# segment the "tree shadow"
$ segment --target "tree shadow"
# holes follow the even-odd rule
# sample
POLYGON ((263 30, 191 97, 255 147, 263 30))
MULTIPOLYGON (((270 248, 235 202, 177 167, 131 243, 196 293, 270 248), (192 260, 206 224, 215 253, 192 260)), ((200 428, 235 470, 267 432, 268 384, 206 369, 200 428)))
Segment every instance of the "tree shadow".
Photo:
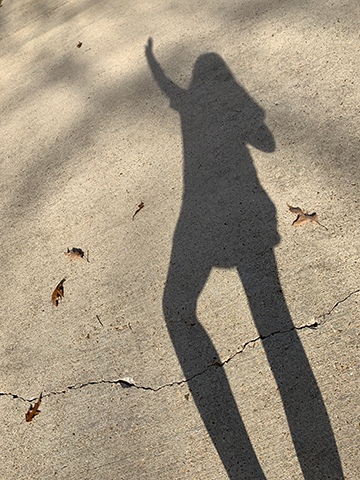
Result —
POLYGON ((197 301, 213 266, 227 268, 236 267, 245 290, 249 306, 280 393, 300 465, 305 479, 343 479, 342 467, 327 412, 317 383, 291 318, 281 289, 273 248, 280 240, 277 230, 276 213, 274 205, 260 184, 247 144, 266 152, 275 151, 275 140, 266 125, 264 112, 237 82, 221 57, 214 53, 202 54, 195 63, 190 86, 186 91, 167 78, 153 54, 151 38, 146 48, 146 56, 155 81, 170 100, 170 105, 181 115, 184 157, 184 189, 181 211, 174 235, 171 259, 163 299, 163 307, 166 324, 184 374, 188 380, 195 403, 230 479, 266 479, 252 446, 239 412, 219 356, 210 338, 198 320, 196 313, 197 301), (213 364, 208 375, 196 375, 213 364), (288 334, 272 335, 277 332, 289 332, 288 334))

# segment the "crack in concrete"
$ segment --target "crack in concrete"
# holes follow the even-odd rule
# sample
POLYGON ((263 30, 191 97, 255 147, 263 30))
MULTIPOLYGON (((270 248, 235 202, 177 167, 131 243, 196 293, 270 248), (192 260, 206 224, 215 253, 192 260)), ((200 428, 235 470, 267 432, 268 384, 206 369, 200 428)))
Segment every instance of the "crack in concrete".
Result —
POLYGON ((323 320, 323 321, 319 323, 321 324, 325 323, 326 320, 325 319, 326 317, 331 315, 331 314, 339 304, 343 303, 346 301, 353 295, 360 292, 360 289, 357 289, 352 292, 343 299, 338 301, 331 309, 330 311, 315 318, 322 318, 323 320))
MULTIPOLYGON (((308 329, 316 330, 318 327, 326 322, 326 318, 331 315, 337 306, 347 301, 353 295, 360 292, 360 288, 350 293, 343 299, 338 301, 329 311, 314 318, 314 322, 310 324, 306 324, 301 326, 296 326, 284 331, 276 331, 264 336, 259 336, 254 339, 250 340, 243 344, 241 348, 232 355, 222 362, 216 362, 207 366, 207 367, 188 378, 183 380, 168 383, 155 387, 138 385, 130 379, 122 378, 115 380, 108 380, 92 381, 81 384, 69 386, 62 390, 49 392, 42 395, 42 399, 56 395, 63 395, 72 390, 78 390, 92 385, 109 384, 119 384, 124 388, 135 388, 142 390, 157 392, 165 388, 188 383, 195 378, 207 373, 212 368, 220 368, 242 353, 251 344, 253 344, 259 341, 263 341, 273 336, 286 334, 296 330, 297 331, 308 329)), ((31 399, 27 399, 15 394, 11 393, 0 392, 0 396, 9 396, 14 399, 18 399, 30 403, 37 400, 38 396, 31 399)))

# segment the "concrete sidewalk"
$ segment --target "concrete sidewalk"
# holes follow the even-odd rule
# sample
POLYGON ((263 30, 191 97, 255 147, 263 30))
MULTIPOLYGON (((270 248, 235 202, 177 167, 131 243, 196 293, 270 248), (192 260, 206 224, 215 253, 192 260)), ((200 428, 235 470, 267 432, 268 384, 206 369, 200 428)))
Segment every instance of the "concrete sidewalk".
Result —
POLYGON ((231 1, 213 2, 57 0, 2 2, 0 9, 0 66, 2 77, 0 93, 1 225, 1 365, 0 388, 2 460, 0 478, 9 479, 258 479, 360 479, 359 443, 359 201, 360 6, 357 1, 231 1), (325 228, 312 223, 292 228, 295 217, 286 204, 317 213, 325 228), (42 393, 41 413, 26 423, 25 414, 42 393), (64 277, 64 298, 53 307, 51 294, 64 277), (71 247, 81 248, 89 258, 71 260, 63 254, 71 247))

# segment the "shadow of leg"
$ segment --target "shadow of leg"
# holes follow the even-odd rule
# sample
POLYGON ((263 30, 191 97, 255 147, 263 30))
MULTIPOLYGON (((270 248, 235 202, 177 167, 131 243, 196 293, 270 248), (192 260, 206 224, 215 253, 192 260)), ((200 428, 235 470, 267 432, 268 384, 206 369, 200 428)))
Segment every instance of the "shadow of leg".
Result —
POLYGON ((176 266, 172 263, 169 270, 163 301, 164 314, 169 333, 184 374, 189 382, 189 386, 197 408, 230 479, 248 479, 265 480, 265 478, 242 421, 227 378, 223 368, 215 365, 220 359, 211 339, 198 321, 196 315, 196 305, 197 299, 207 279, 209 271, 205 272, 201 269, 193 266, 191 273, 180 266, 176 266), (202 371, 206 374, 199 375, 202 371))
POLYGON ((239 266, 238 270, 246 292, 251 312, 260 336, 263 338, 263 345, 271 368, 279 389, 296 451, 305 479, 310 480, 326 479, 339 480, 344 478, 335 439, 321 394, 307 357, 292 321, 279 282, 275 258, 272 251, 268 253, 249 258, 243 268, 239 266), (266 337, 275 332, 290 332, 285 334, 273 335, 266 337))

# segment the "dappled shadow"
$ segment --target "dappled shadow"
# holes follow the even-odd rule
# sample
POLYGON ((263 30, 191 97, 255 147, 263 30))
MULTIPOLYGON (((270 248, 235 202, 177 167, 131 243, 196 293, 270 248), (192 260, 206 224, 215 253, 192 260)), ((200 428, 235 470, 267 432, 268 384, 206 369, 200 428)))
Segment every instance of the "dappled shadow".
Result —
POLYGON ((199 412, 228 474, 231 479, 249 478, 260 479, 265 477, 246 431, 217 351, 210 338, 197 319, 196 308, 199 296, 213 267, 229 268, 236 267, 244 287, 252 315, 280 392, 297 455, 306 480, 325 478, 337 480, 344 478, 334 437, 320 391, 291 318, 281 289, 273 247, 279 242, 274 205, 260 184, 247 144, 266 152, 275 151, 275 141, 265 122, 264 112, 235 80, 222 58, 214 53, 202 55, 196 61, 190 86, 187 90, 180 88, 167 78, 153 55, 151 39, 145 52, 156 83, 170 99, 171 105, 181 116, 184 156, 184 190, 181 212, 174 235, 172 253, 163 300, 163 310, 169 333, 199 412), (208 376, 195 376, 210 365, 215 365, 208 376), (287 335, 271 335, 276 332, 292 332, 287 335))
POLYGON ((15 53, 24 46, 24 37, 16 38, 16 33, 28 27, 28 31, 26 35, 26 41, 30 41, 41 36, 45 35, 52 30, 78 16, 83 16, 92 8, 97 5, 96 0, 83 0, 72 4, 63 0, 43 0, 35 2, 28 0, 23 0, 20 4, 12 2, 2 2, 0 13, 0 40, 7 39, 6 49, 0 49, 0 57, 15 53), (61 8, 67 3, 66 8, 61 8))
MULTIPOLYGON (((108 118, 116 116, 120 109, 123 117, 136 108, 139 119, 143 114, 143 108, 137 108, 144 95, 146 83, 142 69, 132 76, 131 88, 127 79, 119 77, 111 86, 99 84, 96 78, 98 59, 88 62, 81 56, 86 49, 77 50, 78 31, 70 20, 80 18, 87 18, 87 25, 99 16, 99 10, 105 18, 121 6, 112 6, 108 13, 104 5, 94 0, 85 0, 64 6, 62 0, 43 0, 37 3, 25 1, 20 10, 13 2, 3 2, 0 18, 0 39, 5 40, 0 56, 11 56, 35 39, 44 37, 53 31, 52 42, 42 43, 37 50, 32 51, 27 60, 18 62, 27 71, 27 76, 4 89, 6 95, 1 103, 3 124, 8 123, 15 115, 23 115, 23 105, 34 105, 28 110, 33 112, 44 104, 42 94, 52 88, 58 88, 60 82, 64 82, 63 96, 76 97, 77 108, 72 114, 59 120, 58 104, 54 99, 54 108, 46 122, 55 128, 37 128, 32 144, 25 134, 29 127, 25 120, 21 135, 11 132, 16 141, 7 142, 9 135, 4 136, 2 155, 7 155, 14 144, 19 144, 11 156, 29 158, 19 180, 11 189, 7 198, 9 204, 22 204, 23 208, 14 214, 2 211, 7 222, 21 221, 41 205, 46 205, 53 195, 54 185, 68 164, 75 161, 79 152, 96 143, 102 128, 108 128, 108 118), (19 36, 14 33, 31 25, 28 36, 19 36), (65 49, 57 49, 59 38, 65 49), (23 151, 18 148, 26 144, 23 151), (57 129, 60 125, 60 132, 58 136, 57 129)), ((329 142, 324 142, 324 124, 303 124, 304 137, 311 138, 310 145, 320 145, 319 157, 323 157, 326 169, 330 158, 339 147, 342 159, 339 163, 339 173, 354 176, 358 170, 358 145, 337 120, 325 126, 329 142)), ((264 2, 260 1, 255 3, 249 1, 241 11, 241 18, 234 15, 233 8, 229 13, 233 21, 245 27, 255 10, 258 16, 260 7, 264 2)), ((285 122, 283 109, 281 123, 288 125, 298 121, 298 117, 288 108, 285 122)), ((214 17, 220 24, 225 19, 218 15, 218 4, 211 8, 214 17)), ((276 15, 277 8, 266 8, 266 15, 276 15)), ((185 15, 183 9, 172 6, 174 14, 185 15)), ((153 21, 150 15, 148 21, 153 21)))

